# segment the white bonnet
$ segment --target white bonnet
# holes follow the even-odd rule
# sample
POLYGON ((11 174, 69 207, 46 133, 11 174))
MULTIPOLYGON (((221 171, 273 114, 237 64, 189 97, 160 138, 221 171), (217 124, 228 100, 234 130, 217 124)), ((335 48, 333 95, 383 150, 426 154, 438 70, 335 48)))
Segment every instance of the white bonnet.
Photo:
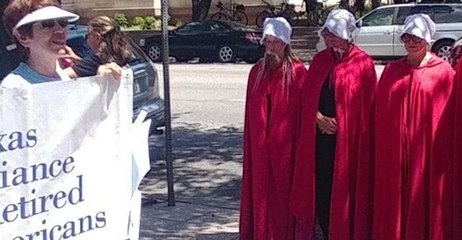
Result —
POLYGON ((264 22, 263 35, 261 41, 262 44, 266 36, 270 35, 278 38, 282 40, 285 44, 290 44, 290 40, 292 32, 292 28, 288 21, 285 18, 281 17, 278 17, 274 18, 266 18, 264 22))
POLYGON ((426 14, 416 14, 406 17, 401 35, 406 34, 410 34, 423 39, 429 44, 433 43, 432 42, 432 38, 436 30, 436 26, 432 19, 426 14))
POLYGON ((347 40, 351 42, 353 39, 353 35, 356 29, 356 22, 355 18, 352 13, 344 9, 337 9, 331 11, 328 16, 320 32, 327 28, 333 34, 342 39, 347 40))

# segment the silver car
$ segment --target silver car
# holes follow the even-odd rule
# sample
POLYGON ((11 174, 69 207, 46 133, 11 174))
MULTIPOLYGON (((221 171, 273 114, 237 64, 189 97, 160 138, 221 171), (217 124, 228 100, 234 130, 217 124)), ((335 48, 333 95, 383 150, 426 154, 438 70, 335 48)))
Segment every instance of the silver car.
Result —
MULTIPOLYGON (((400 40, 401 31, 404 24, 404 20, 407 16, 419 13, 424 13, 429 15, 436 23, 436 31, 432 45, 430 50, 439 56, 449 61, 451 57, 451 47, 458 38, 462 36, 462 4, 454 4, 413 3, 409 4, 398 4, 379 7, 373 10, 358 20, 357 24, 360 28, 355 39, 355 43, 365 50, 367 53, 377 59, 395 58, 407 55, 403 44, 400 40)), ((318 50, 324 47, 322 40, 318 45, 318 50)))

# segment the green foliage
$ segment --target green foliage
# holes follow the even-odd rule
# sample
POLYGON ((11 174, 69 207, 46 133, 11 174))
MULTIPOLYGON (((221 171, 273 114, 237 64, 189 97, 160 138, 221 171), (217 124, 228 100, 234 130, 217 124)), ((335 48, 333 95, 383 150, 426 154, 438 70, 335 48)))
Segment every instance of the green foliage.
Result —
MULTIPOLYGON (((127 18, 126 14, 122 13, 115 13, 114 18, 123 29, 123 30, 127 31, 142 30, 147 30, 160 29, 162 24, 162 23, 161 19, 158 19, 154 16, 135 16, 131 22, 127 18)), ((181 25, 185 23, 179 22, 180 26, 181 25)), ((173 25, 179 25, 177 24, 170 24, 173 25)))
POLYGON ((365 9, 364 14, 368 13, 368 11, 369 13, 372 9, 373 11, 372 4, 368 4, 370 3, 366 4, 365 5, 365 9))
POLYGON ((157 22, 158 22, 154 16, 146 16, 145 19, 145 25, 147 29, 153 29, 157 27, 157 22))
POLYGON ((115 13, 114 18, 121 27, 127 27, 129 26, 129 22, 126 15, 123 13, 115 13))
POLYGON ((132 26, 138 26, 142 29, 146 29, 146 20, 142 17, 138 16, 134 18, 132 22, 132 26))

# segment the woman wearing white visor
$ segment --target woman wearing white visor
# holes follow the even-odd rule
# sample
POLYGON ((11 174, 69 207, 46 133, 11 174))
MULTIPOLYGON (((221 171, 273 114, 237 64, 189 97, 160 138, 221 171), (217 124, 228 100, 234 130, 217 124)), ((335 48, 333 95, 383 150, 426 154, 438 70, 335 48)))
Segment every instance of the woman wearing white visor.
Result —
POLYGON ((313 58, 308 71, 308 81, 304 92, 301 133, 300 131, 297 158, 298 162, 294 169, 298 180, 294 181, 295 189, 305 189, 295 193, 291 198, 293 205, 293 212, 306 229, 318 234, 320 229, 324 239, 331 239, 354 240, 367 239, 366 232, 370 222, 368 209, 371 202, 369 198, 367 183, 360 180, 368 177, 370 162, 368 157, 370 141, 367 137, 371 108, 377 82, 377 78, 372 59, 362 50, 353 43, 353 37, 356 30, 354 15, 345 10, 332 10, 320 32, 328 48, 320 52, 313 58))
POLYGON ((14 0, 9 3, 4 12, 4 23, 8 32, 14 37, 20 47, 24 50, 26 57, 25 62, 20 63, 18 67, 5 77, 1 84, 2 88, 7 88, 26 87, 31 84, 53 81, 57 81, 62 79, 58 74, 59 68, 58 59, 66 52, 67 26, 69 22, 78 20, 79 16, 59 8, 59 2, 51 0, 34 0, 28 1, 14 0))
POLYGON ((374 199, 372 240, 396 240, 403 239, 410 240, 433 239, 459 239, 461 235, 453 235, 454 228, 452 217, 454 211, 452 194, 453 186, 452 172, 453 160, 453 133, 454 103, 452 99, 454 82, 453 80, 454 72, 450 64, 429 51, 435 31, 435 24, 427 14, 417 14, 406 17, 401 39, 408 53, 404 58, 390 63, 384 69, 377 89, 374 118, 373 132, 375 159, 375 175, 369 180, 374 181, 374 199))
POLYGON ((296 137, 299 133, 301 92, 302 86, 307 79, 306 70, 302 62, 295 57, 290 48, 291 26, 283 17, 269 18, 265 20, 262 41, 265 45, 266 51, 264 57, 252 69, 250 73, 247 90, 244 135, 244 151, 242 188, 240 214, 240 240, 293 240, 295 236, 295 217, 290 213, 289 202, 292 189, 296 137))

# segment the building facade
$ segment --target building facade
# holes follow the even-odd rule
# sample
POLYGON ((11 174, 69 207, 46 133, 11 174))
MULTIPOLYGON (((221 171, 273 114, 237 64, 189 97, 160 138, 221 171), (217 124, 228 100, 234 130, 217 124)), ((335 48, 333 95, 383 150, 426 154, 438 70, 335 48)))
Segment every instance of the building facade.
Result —
MULTIPOLYGON (((153 15, 160 18, 161 12, 161 0, 62 0, 62 4, 63 8, 74 11, 82 17, 82 22, 84 22, 90 18, 99 15, 103 15, 114 16, 115 13, 123 13, 127 15, 129 20, 137 16, 144 16, 153 15)), ((192 10, 192 0, 169 0, 169 14, 172 19, 178 19, 184 22, 191 20, 192 10)), ((265 5, 262 0, 220 0, 228 8, 235 4, 243 4, 249 17, 249 24, 253 24, 255 16, 257 13, 264 9, 265 5)), ((279 5, 283 2, 287 3, 294 4, 297 10, 301 10, 302 6, 303 0, 268 0, 266 1, 274 5, 279 5)), ((212 0, 212 2, 209 14, 210 15, 219 10, 216 6, 219 0, 212 0)))

